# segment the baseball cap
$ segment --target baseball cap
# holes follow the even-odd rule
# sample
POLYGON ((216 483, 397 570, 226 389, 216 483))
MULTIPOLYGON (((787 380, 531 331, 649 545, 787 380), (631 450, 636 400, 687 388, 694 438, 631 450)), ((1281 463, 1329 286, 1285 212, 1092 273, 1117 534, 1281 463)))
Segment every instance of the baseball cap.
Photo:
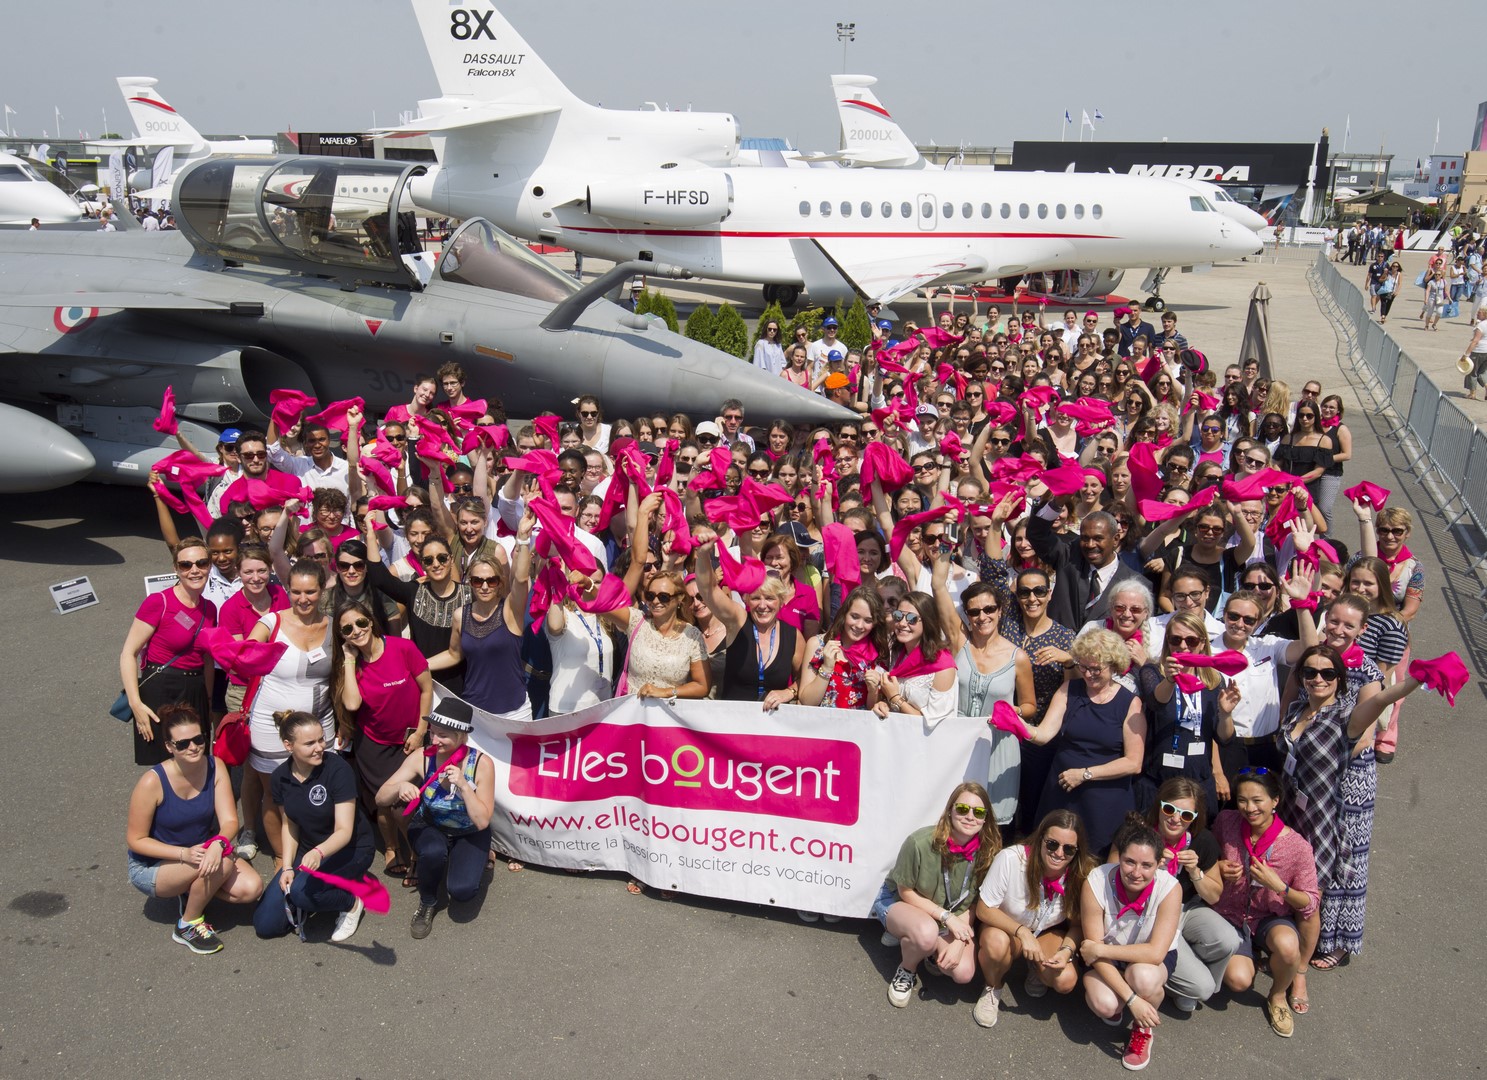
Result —
POLYGON ((659 458, 659 449, 654 443, 641 441, 636 445, 641 454, 652 460, 659 458))
POLYGON ((824 327, 835 327, 839 325, 837 320, 833 316, 828 316, 823 320, 822 325, 824 327))
POLYGON ((888 320, 884 319, 879 321, 877 324, 878 329, 887 331, 892 329, 892 323, 888 320))
POLYGON ((709 435, 714 437, 721 438, 721 431, 717 424, 711 421, 705 421, 698 424, 694 430, 694 435, 699 437, 709 435))
POLYGON ((231 446, 236 445, 240 439, 242 434, 241 430, 235 427, 231 427, 223 429, 219 436, 218 445, 231 446))
POLYGON ((828 352, 827 357, 828 361, 840 361, 845 359, 845 353, 842 351, 837 349, 833 349, 828 352))
POLYGON ((939 412, 937 407, 929 403, 921 403, 917 408, 915 412, 915 416, 924 416, 939 419, 939 412))

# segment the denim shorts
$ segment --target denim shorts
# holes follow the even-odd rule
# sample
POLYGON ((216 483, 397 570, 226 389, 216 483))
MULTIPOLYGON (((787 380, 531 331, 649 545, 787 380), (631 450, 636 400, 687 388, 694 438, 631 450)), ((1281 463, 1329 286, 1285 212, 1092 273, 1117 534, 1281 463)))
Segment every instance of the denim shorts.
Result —
POLYGON ((1294 919, 1286 916, 1268 916, 1259 920, 1253 932, 1249 932, 1246 925, 1239 927, 1240 943, 1233 955, 1248 958, 1254 960, 1256 943, 1263 949, 1269 931, 1276 926, 1287 926, 1299 936, 1294 919))
POLYGON ((875 899, 870 912, 870 916, 886 926, 886 915, 889 907, 900 901, 898 890, 891 881, 885 881, 875 899))
POLYGON ((130 882, 134 887, 147 896, 152 898, 156 897, 156 882, 159 866, 142 861, 131 851, 128 855, 128 877, 130 882))

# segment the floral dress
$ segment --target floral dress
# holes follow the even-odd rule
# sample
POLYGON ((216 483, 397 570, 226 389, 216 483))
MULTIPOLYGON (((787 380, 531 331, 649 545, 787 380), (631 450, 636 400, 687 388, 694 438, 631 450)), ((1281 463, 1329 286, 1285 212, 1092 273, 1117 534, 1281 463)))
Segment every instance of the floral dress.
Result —
MULTIPOLYGON (((827 688, 820 703, 821 707, 844 709, 865 709, 867 705, 867 686, 865 676, 868 666, 844 659, 836 664, 834 670, 826 676, 827 688)), ((808 662, 820 677, 823 664, 823 647, 818 648, 808 662)))

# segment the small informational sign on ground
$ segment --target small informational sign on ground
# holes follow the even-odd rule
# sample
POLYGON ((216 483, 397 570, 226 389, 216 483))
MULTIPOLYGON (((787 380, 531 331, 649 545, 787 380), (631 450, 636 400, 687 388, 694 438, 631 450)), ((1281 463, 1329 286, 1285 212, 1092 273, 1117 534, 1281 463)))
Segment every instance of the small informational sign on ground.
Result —
POLYGON ((49 585, 49 591, 59 614, 65 614, 101 602, 87 576, 49 585))
POLYGON ((175 586, 178 580, 177 574, 171 572, 144 576, 145 591, 147 596, 164 591, 175 586))

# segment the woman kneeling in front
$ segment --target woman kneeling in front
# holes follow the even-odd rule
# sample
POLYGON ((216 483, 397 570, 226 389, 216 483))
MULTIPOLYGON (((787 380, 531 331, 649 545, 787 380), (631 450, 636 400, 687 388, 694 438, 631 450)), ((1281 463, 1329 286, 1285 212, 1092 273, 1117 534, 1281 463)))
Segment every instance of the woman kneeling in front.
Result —
POLYGON ((472 899, 478 890, 490 849, 491 819, 494 807, 494 768, 489 758, 466 744, 473 725, 473 707, 456 697, 443 700, 428 717, 431 749, 408 757, 376 795, 377 805, 387 807, 418 803, 408 834, 416 856, 416 871, 420 900, 411 922, 411 937, 421 939, 428 935, 437 906, 439 885, 444 882, 450 901, 463 902, 472 899))
POLYGON ((1167 980, 1176 966, 1174 943, 1181 915, 1182 893, 1175 878, 1158 864, 1165 846, 1157 833, 1143 821, 1132 821, 1122 828, 1113 843, 1118 862, 1104 864, 1092 872, 1084 887, 1081 916, 1084 939, 1079 952, 1089 968, 1083 979, 1087 1004, 1107 1025, 1118 1026, 1128 1008, 1134 1021, 1122 1064, 1129 1070, 1143 1069, 1149 1061, 1153 1027, 1160 1023, 1158 1012, 1167 980))
POLYGON ((255 930, 260 937, 278 937, 295 928, 303 939, 305 919, 317 912, 335 912, 338 917, 330 940, 342 942, 354 935, 365 907, 362 900, 305 872, 307 868, 358 881, 372 864, 375 843, 370 824, 358 808, 355 770, 341 756, 326 753, 322 720, 306 712, 288 711, 275 714, 279 735, 290 757, 271 774, 269 789, 274 804, 282 810, 283 824, 277 845, 284 868, 269 881, 254 916, 255 930))
POLYGON ((141 775, 130 799, 127 830, 129 880, 149 897, 179 898, 181 911, 171 939, 202 955, 218 952, 224 946, 204 917, 205 905, 214 898, 238 904, 257 901, 263 885, 248 863, 235 860, 227 837, 235 835, 238 820, 228 771, 215 759, 196 710, 188 704, 169 704, 157 707, 167 759, 141 775))
POLYGON ((1080 937, 1080 897, 1091 863, 1083 823, 1073 811, 1055 810, 1045 816, 1027 843, 1011 846, 998 853, 982 885, 975 911, 983 927, 979 935, 978 962, 987 983, 973 1011, 975 1023, 988 1028, 996 1025, 1003 981, 1012 963, 1021 956, 1028 962, 1024 988, 1029 997, 1043 997, 1049 988, 1069 994, 1077 984, 1074 956, 1080 937))
POLYGON ((888 987, 888 1000, 899 1009, 908 1005, 920 962, 964 985, 976 975, 974 902, 978 889, 1000 847, 999 828, 989 812, 989 795, 979 783, 964 782, 954 789, 938 822, 911 833, 901 847, 896 864, 873 906, 872 914, 882 922, 889 934, 900 939, 901 961, 888 987))

